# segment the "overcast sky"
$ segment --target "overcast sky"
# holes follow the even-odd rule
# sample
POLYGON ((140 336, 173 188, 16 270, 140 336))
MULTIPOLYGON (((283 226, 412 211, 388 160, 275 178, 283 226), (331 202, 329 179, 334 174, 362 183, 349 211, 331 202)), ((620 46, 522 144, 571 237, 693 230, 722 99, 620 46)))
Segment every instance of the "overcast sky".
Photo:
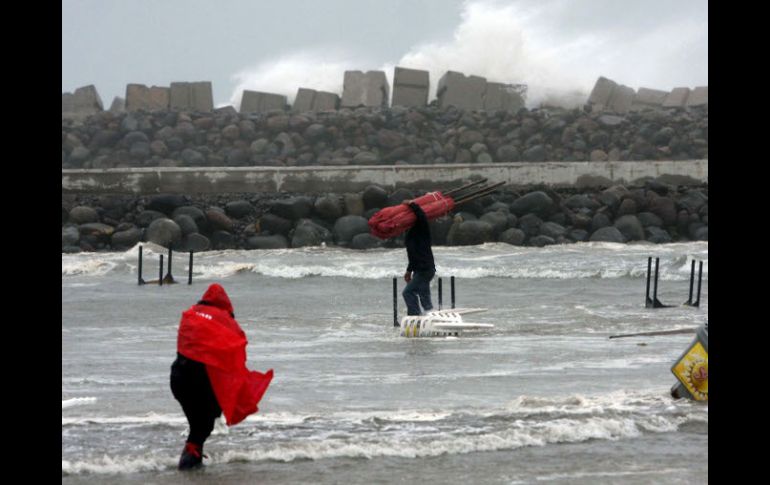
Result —
POLYGON ((395 65, 430 71, 431 99, 440 76, 448 70, 483 76, 492 81, 528 84, 530 103, 564 94, 588 93, 600 74, 635 89, 642 87, 667 90, 680 86, 692 87, 708 85, 708 0, 624 0, 283 0, 279 1, 255 0, 62 0, 62 92, 70 92, 79 87, 94 83, 107 109, 115 96, 125 97, 126 83, 166 86, 175 81, 212 81, 215 105, 239 104, 243 89, 286 94, 292 102, 299 86, 341 93, 344 70, 384 70, 391 84, 395 65))

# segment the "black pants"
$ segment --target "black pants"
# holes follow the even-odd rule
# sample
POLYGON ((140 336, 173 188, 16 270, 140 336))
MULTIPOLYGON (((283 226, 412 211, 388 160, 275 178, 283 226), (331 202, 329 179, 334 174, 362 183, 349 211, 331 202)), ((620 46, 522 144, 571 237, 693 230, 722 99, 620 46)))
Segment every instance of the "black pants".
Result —
POLYGON ((215 419, 221 415, 221 409, 217 401, 209 380, 204 364, 187 358, 177 352, 177 358, 171 366, 170 384, 173 395, 180 403, 189 423, 190 431, 187 441, 202 446, 213 430, 215 419))

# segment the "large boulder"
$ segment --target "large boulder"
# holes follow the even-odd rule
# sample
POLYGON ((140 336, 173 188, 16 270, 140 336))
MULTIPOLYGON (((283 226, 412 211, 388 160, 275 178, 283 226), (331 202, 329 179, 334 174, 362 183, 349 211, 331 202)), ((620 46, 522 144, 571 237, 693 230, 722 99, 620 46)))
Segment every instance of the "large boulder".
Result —
POLYGON ((182 230, 173 220, 166 218, 159 218, 152 221, 147 228, 145 234, 145 238, 146 240, 167 248, 170 247, 174 247, 181 242, 182 236, 182 230))
POLYGON ((388 192, 383 188, 377 185, 370 185, 365 188, 362 195, 365 211, 374 208, 383 208, 387 206, 388 200, 388 192))
POLYGON ((341 217, 335 222, 333 230, 334 239, 337 244, 341 246, 348 246, 355 235, 369 232, 370 230, 367 219, 360 216, 349 215, 341 217))
POLYGON ((174 217, 173 220, 179 226, 182 231, 183 236, 199 232, 199 229, 193 218, 185 214, 181 214, 174 217))
POLYGON ((567 231, 563 226, 554 222, 544 222, 539 229, 539 235, 548 237, 555 241, 559 236, 564 236, 567 231))
POLYGON ((177 194, 164 194, 151 197, 146 207, 149 210, 159 211, 167 216, 171 216, 175 209, 187 205, 189 201, 185 196, 177 194))
POLYGON ((294 230, 291 239, 291 247, 295 248, 311 246, 319 246, 323 244, 332 244, 334 239, 332 233, 327 229, 319 225, 308 219, 301 219, 294 230))
POLYGON ((289 246, 287 239, 283 235, 275 234, 277 235, 263 236, 253 236, 247 239, 246 244, 245 243, 247 249, 279 249, 288 248, 289 246))
POLYGON ((237 200, 227 203, 225 206, 225 213, 230 217, 236 219, 240 219, 245 218, 251 216, 255 214, 255 209, 248 200, 237 200))
POLYGON ((601 241, 604 242, 611 242, 622 243, 626 242, 622 234, 616 227, 612 226, 606 226, 608 227, 603 227, 597 230, 590 236, 589 240, 593 242, 601 241))
POLYGON ((271 234, 276 234, 287 235, 293 226, 293 222, 282 217, 268 213, 262 216, 259 221, 259 226, 262 232, 268 231, 271 234))
POLYGON ((475 220, 477 221, 461 221, 454 231, 450 231, 448 242, 451 245, 456 245, 460 246, 469 245, 476 245, 494 241, 493 234, 494 230, 491 224, 485 221, 475 220))
POLYGON ((211 208, 205 211, 205 212, 209 225, 212 230, 221 230, 231 232, 234 225, 231 219, 226 215, 224 211, 215 208, 211 208))
POLYGON ((200 208, 193 206, 183 206, 174 210, 172 214, 172 219, 174 219, 180 215, 186 215, 192 218, 198 228, 198 232, 204 232, 208 230, 208 222, 205 214, 200 208))
POLYGON ((113 233, 111 239, 111 248, 117 250, 125 250, 133 248, 141 240, 142 230, 138 228, 134 227, 123 231, 113 233))
POLYGON ((645 234, 644 229, 638 218, 634 215, 623 215, 615 221, 614 225, 621 233, 627 241, 644 240, 645 238, 645 234))
POLYGON ((668 243, 672 242, 672 238, 668 232, 658 227, 654 226, 646 227, 646 240, 655 243, 668 243))
POLYGON ((697 214, 702 206, 708 203, 708 197, 699 190, 688 190, 677 202, 678 206, 687 210, 691 214, 697 214))
POLYGON ((166 218, 165 214, 161 212, 156 211, 152 210, 144 210, 138 214, 135 220, 136 224, 140 227, 147 227, 154 221, 158 219, 166 218))
POLYGON ((209 250, 211 247, 211 241, 205 236, 194 232, 193 234, 189 234, 184 237, 180 246, 179 247, 179 251, 188 252, 200 252, 209 250))
POLYGON ((68 225, 63 227, 62 228, 62 248, 69 246, 76 246, 80 238, 80 233, 77 226, 73 225, 68 225))
POLYGON ((492 226, 493 230, 493 238, 497 239, 500 234, 508 228, 508 214, 504 212, 500 211, 498 212, 488 212, 482 215, 479 220, 487 222, 492 226))
POLYGON ((321 196, 316 199, 314 206, 315 212, 322 218, 328 220, 335 220, 343 215, 343 208, 339 197, 332 195, 328 195, 324 196, 321 196))
POLYGON ((504 231, 499 237, 497 241, 513 245, 520 246, 524 245, 524 241, 526 240, 526 234, 520 229, 515 228, 511 228, 504 231))
POLYGON ((76 206, 69 211, 69 221, 70 221, 76 224, 94 223, 99 221, 99 217, 98 212, 94 209, 90 207, 86 206, 76 206))
POLYGON ((541 217, 546 217, 551 214, 554 208, 554 202, 545 192, 539 191, 535 191, 518 198, 511 205, 511 210, 515 215, 520 217, 526 214, 533 213, 541 217))
POLYGON ((386 242, 374 236, 369 233, 362 233, 354 236, 351 241, 350 246, 351 249, 363 250, 383 247, 386 242))
POLYGON ((304 196, 300 196, 274 202, 270 209, 272 213, 289 220, 295 221, 309 216, 313 207, 313 202, 311 198, 304 196))

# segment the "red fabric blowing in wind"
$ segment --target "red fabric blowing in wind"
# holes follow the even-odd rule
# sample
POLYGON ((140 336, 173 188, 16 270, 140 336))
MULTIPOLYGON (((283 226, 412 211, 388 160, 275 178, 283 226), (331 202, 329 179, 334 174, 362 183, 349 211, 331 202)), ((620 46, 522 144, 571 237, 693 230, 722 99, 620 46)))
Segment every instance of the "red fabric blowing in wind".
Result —
MULTIPOLYGON (((368 222, 371 234, 381 239, 387 239, 397 236, 412 227, 416 221, 416 215, 406 203, 382 209, 373 215, 368 222)), ((455 204, 452 197, 443 195, 440 191, 428 193, 414 200, 423 209, 429 221, 442 216, 453 210, 455 204)))
POLYGON ((248 370, 246 366, 246 350, 247 340, 245 334, 231 314, 233 310, 230 300, 222 286, 218 284, 212 284, 202 298, 212 305, 194 305, 183 313, 179 329, 177 350, 187 358, 204 363, 214 392, 228 425, 235 425, 259 409, 257 405, 267 389, 273 376, 272 368, 265 373, 248 370))

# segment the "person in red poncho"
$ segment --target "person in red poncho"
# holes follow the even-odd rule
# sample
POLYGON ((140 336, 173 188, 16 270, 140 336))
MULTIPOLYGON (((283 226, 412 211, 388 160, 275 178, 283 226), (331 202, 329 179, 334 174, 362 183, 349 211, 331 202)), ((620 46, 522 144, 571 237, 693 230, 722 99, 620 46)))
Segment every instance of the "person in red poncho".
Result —
POLYGON ((173 395, 180 403, 189 423, 190 431, 179 462, 179 469, 188 469, 202 465, 204 442, 212 432, 215 419, 223 413, 229 426, 233 426, 258 410, 257 405, 267 389, 273 376, 272 368, 266 374, 246 369, 246 336, 235 319, 231 302, 223 287, 216 283, 210 285, 201 300, 183 313, 179 327, 177 345, 177 358, 171 366, 170 384, 173 395))

